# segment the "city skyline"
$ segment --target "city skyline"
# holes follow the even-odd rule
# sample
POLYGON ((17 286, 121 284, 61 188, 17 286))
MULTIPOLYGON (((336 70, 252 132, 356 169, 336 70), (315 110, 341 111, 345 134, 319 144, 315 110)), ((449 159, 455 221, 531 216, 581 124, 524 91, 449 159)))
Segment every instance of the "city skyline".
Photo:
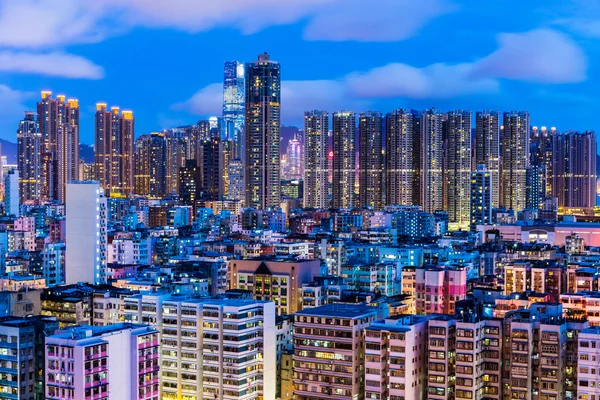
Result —
POLYGON ((158 12, 141 11, 147 18, 143 26, 133 17, 139 5, 117 5, 108 16, 104 7, 92 11, 82 1, 70 0, 71 9, 68 14, 52 10, 52 0, 38 7, 50 15, 59 15, 36 29, 38 12, 33 13, 29 3, 17 7, 0 1, 7 27, 13 27, 11 20, 23 22, 11 34, 0 32, 0 56, 14 56, 14 62, 5 64, 0 80, 0 104, 6 104, 0 117, 0 137, 12 141, 14 130, 11 121, 22 118, 22 110, 33 110, 39 90, 76 94, 81 103, 82 143, 94 143, 92 122, 96 102, 101 101, 135 110, 138 135, 192 122, 221 112, 222 66, 223 60, 251 60, 258 52, 269 51, 287 69, 282 85, 282 124, 302 126, 303 111, 311 109, 342 109, 387 111, 398 108, 481 109, 529 109, 533 125, 552 125, 560 129, 596 129, 591 107, 598 79, 590 73, 597 57, 593 49, 594 33, 588 22, 599 11, 589 2, 545 2, 543 6, 520 8, 519 19, 508 11, 519 2, 511 1, 498 9, 491 3, 481 6, 470 0, 452 4, 446 0, 429 0, 427 5, 412 1, 394 2, 384 1, 366 18, 361 18, 359 2, 353 0, 341 16, 334 11, 339 0, 313 0, 294 4, 289 10, 257 0, 255 11, 243 4, 237 9, 218 4, 211 7, 203 2, 180 1, 176 7, 158 12), (422 48, 437 42, 441 33, 448 43, 458 40, 470 43, 459 56, 447 45, 436 46, 434 52, 421 52, 422 48), (72 14, 90 18, 78 29, 63 33, 59 28, 72 14), (199 48, 205 56, 202 63, 172 62, 173 58, 199 48), (121 16, 128 17, 121 32, 105 31, 103 21, 121 16), (323 55, 318 69, 306 68, 302 58, 308 51, 323 55), (262 26, 251 25, 253 12, 262 12, 262 26), (335 35, 324 29, 324 20, 337 26, 335 35), (127 55, 115 62, 109 56, 113 51, 127 55), (518 56, 522 61, 517 64, 502 61, 518 56), (18 13, 29 13, 30 19, 17 18, 18 13), (447 32, 446 24, 461 28, 447 32), (411 14, 413 19, 404 24, 406 14, 411 14), (366 57, 354 57, 355 54, 370 54, 366 57), (348 29, 353 25, 364 29, 348 29))

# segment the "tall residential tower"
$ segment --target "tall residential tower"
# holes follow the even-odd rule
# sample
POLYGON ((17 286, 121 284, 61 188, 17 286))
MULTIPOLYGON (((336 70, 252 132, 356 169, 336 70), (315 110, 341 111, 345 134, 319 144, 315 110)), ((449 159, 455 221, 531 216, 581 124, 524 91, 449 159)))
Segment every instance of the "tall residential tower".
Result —
POLYGON ((355 159, 356 157, 355 149, 356 131, 356 116, 354 112, 350 111, 338 111, 333 114, 333 169, 332 192, 332 204, 333 208, 354 208, 354 202, 355 171, 356 167, 355 159))
POLYGON ((383 209, 384 203, 384 166, 383 143, 383 118, 381 112, 373 112, 371 111, 359 114, 359 161, 360 165, 359 180, 359 205, 362 207, 367 206, 376 209, 383 209))
POLYGON ((498 208, 500 203, 499 196, 500 147, 500 136, 499 111, 482 111, 476 113, 475 164, 478 165, 483 164, 490 174, 491 182, 492 206, 498 208))
POLYGON ((328 208, 328 137, 329 115, 327 111, 321 111, 315 110, 305 112, 304 119, 304 155, 305 159, 304 172, 304 208, 328 208))

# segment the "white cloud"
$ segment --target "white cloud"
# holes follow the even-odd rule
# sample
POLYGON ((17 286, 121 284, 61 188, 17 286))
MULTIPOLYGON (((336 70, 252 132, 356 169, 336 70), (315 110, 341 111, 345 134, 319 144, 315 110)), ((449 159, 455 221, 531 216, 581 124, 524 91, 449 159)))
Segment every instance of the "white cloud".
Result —
POLYGON ((0 46, 24 48, 50 46, 74 43, 83 43, 98 40, 101 36, 100 19, 105 9, 105 0, 90 1, 72 0, 0 0, 0 46))
POLYGON ((222 111, 223 93, 223 83, 213 83, 203 88, 197 92, 189 99, 187 101, 175 104, 171 107, 173 110, 186 111, 198 115, 220 115, 222 111))
MULTIPOLYGON (((24 92, 13 89, 4 84, 0 84, 0 117, 16 117, 23 114, 23 110, 27 109, 23 103, 34 95, 32 92, 24 92)), ((12 119, 13 123, 18 119, 12 119)), ((16 131, 16 123, 14 128, 16 131)))
POLYGON ((270 26, 288 24, 306 20, 305 37, 312 40, 396 41, 411 37, 429 21, 454 9, 448 0, 380 0, 365 13, 364 0, 149 0, 0 0, 0 46, 20 48, 46 48, 75 43, 85 43, 99 41, 106 37, 140 26, 149 27, 172 28, 195 33, 219 27, 232 27, 247 35, 270 26))
POLYGON ((309 40, 356 41, 398 41, 412 37, 431 20, 455 10, 455 6, 445 0, 380 0, 367 6, 364 0, 346 0, 321 7, 315 15, 309 22, 304 32, 304 37, 309 40))
POLYGON ((572 83, 585 81, 588 63, 587 58, 577 43, 565 34, 549 29, 541 29, 522 33, 504 33, 498 35, 499 49, 474 64, 473 71, 474 76, 493 78, 499 78, 544 83, 572 83))
POLYGON ((60 52, 42 53, 41 54, 20 52, 0 51, 0 71, 4 71, 18 73, 29 73, 70 78, 95 79, 101 79, 104 75, 103 68, 82 57, 70 54, 60 52))

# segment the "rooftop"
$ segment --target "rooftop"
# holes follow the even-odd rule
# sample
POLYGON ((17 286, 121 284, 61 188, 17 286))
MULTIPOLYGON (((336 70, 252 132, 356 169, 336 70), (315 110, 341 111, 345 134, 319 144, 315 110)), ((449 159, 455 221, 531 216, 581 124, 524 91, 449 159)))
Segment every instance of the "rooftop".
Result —
POLYGON ((304 310, 297 312, 297 315, 304 316, 312 316, 335 317, 348 318, 353 319, 367 316, 368 314, 377 314, 377 309, 373 307, 360 304, 328 304, 322 306, 304 310))

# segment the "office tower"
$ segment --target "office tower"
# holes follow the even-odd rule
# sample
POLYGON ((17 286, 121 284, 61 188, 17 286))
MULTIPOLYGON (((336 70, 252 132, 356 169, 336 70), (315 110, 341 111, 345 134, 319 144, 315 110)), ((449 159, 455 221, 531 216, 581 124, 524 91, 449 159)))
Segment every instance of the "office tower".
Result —
POLYGON ((159 395, 159 331, 147 325, 120 323, 102 327, 90 326, 78 326, 47 337, 45 345, 45 365, 47 374, 45 398, 50 400, 67 399, 131 399, 146 400, 157 399, 159 395))
POLYGON ((280 203, 280 98, 281 94, 280 71, 280 64, 271 60, 268 52, 258 56, 258 60, 251 63, 246 64, 245 99, 245 114, 246 158, 245 162, 246 190, 246 206, 255 208, 278 207, 280 203))
POLYGON ((356 157, 355 141, 356 139, 356 116, 354 112, 348 111, 338 111, 333 114, 333 169, 332 192, 332 206, 337 209, 354 207, 354 189, 355 185, 356 157))
POLYGON ((177 194, 179 191, 179 170, 184 166, 186 159, 186 141, 170 132, 165 132, 166 162, 165 180, 166 194, 177 194))
POLYGON ((2 371, 2 380, 0 384, 0 398, 25 400, 44 399, 44 389, 46 382, 44 351, 44 342, 45 336, 53 334, 59 327, 58 321, 54 317, 38 316, 32 316, 20 318, 8 316, 0 318, 0 342, 0 348, 2 371))
POLYGON ((526 208, 526 171, 530 164, 530 120, 529 113, 525 111, 504 112, 502 130, 501 179, 500 190, 501 188, 500 206, 518 212, 526 208))
POLYGON ((530 165, 526 172, 526 209, 536 210, 540 209, 547 196, 546 193, 546 165, 536 163, 530 165))
POLYGON ((135 194, 157 198, 161 198, 166 195, 166 177, 167 162, 166 157, 167 153, 166 148, 165 133, 154 133, 150 135, 143 135, 136 139, 135 146, 135 194))
POLYGON ((304 155, 305 159, 304 170, 304 183, 303 204, 305 208, 314 208, 321 209, 328 208, 328 136, 329 116, 328 112, 324 111, 315 110, 305 112, 304 117, 304 155))
POLYGON ((276 382, 276 337, 274 303, 264 301, 228 299, 222 300, 203 300, 165 294, 146 294, 124 298, 125 320, 153 325, 161 330, 161 354, 160 399, 208 398, 224 400, 232 398, 275 400, 276 382), (198 370, 198 361, 202 362, 202 374, 198 370))
POLYGON ((42 177, 41 164, 41 137, 38 124, 33 113, 27 112, 24 119, 20 121, 17 133, 18 159, 18 168, 20 175, 20 198, 21 202, 34 201, 41 201, 41 181, 42 177))
POLYGON ((12 169, 5 175, 4 182, 5 192, 4 201, 5 209, 5 214, 8 215, 20 216, 20 204, 19 181, 19 169, 12 169))
POLYGON ((67 248, 65 268, 66 284, 74 284, 80 282, 106 283, 106 256, 107 234, 107 202, 99 182, 95 181, 78 181, 67 184, 66 209, 66 244, 67 248))
POLYGON ((186 205, 195 206, 196 201, 199 197, 200 180, 200 176, 199 174, 200 170, 197 164, 196 160, 185 160, 185 166, 180 168, 179 177, 179 199, 181 203, 186 205))
POLYGON ((200 177, 200 200, 215 201, 221 199, 222 191, 222 175, 221 164, 222 152, 221 141, 218 137, 202 142, 200 149, 199 171, 200 177))
POLYGON ((596 163, 597 153, 597 145, 594 131, 587 131, 582 133, 576 132, 567 132, 554 135, 553 139, 552 172, 552 196, 558 198, 558 207, 579 207, 590 208, 596 206, 596 177, 597 167, 596 163))
POLYGON ((294 369, 294 398, 298 400, 309 400, 341 398, 346 399, 359 399, 364 398, 365 383, 363 379, 365 358, 365 338, 363 332, 376 318, 376 311, 371 307, 363 305, 352 305, 331 304, 300 311, 294 315, 294 337, 295 341, 293 361, 294 369), (314 351, 313 343, 318 343, 322 341, 330 342, 328 346, 319 347, 318 351, 314 351))
POLYGON ((499 111, 483 111, 476 113, 476 127, 475 150, 475 165, 483 164, 490 173, 491 180, 492 200, 492 207, 498 208, 500 203, 499 191, 500 153, 500 134, 499 111))
POLYGON ((456 110, 458 111, 448 112, 446 124, 446 142, 445 173, 444 175, 446 187, 445 195, 446 197, 445 202, 448 213, 450 226, 459 229, 467 229, 470 225, 471 204, 470 206, 471 191, 471 111, 456 110))
POLYGON ((433 109, 423 111, 420 119, 421 131, 420 175, 421 199, 420 204, 425 212, 431 213, 443 209, 443 164, 442 116, 439 112, 433 109))
POLYGON ((70 123, 63 123, 58 129, 57 163, 56 164, 58 178, 56 184, 57 199, 63 204, 66 200, 66 184, 79 179, 79 130, 77 126, 74 126, 70 123))
POLYGON ((412 110, 398 109, 386 115, 386 135, 387 139, 386 154, 386 203, 394 205, 411 205, 420 203, 419 165, 420 161, 420 126, 418 113, 412 110))
POLYGON ((359 207, 372 207, 377 210, 382 209, 384 205, 384 166, 383 143, 383 118, 381 112, 368 112, 360 113, 359 120, 359 207))
POLYGON ((553 137, 558 133, 555 127, 548 128, 544 126, 540 128, 536 127, 532 127, 531 134, 531 165, 541 165, 545 167, 545 175, 544 180, 546 185, 545 192, 547 197, 552 197, 552 179, 553 173, 552 169, 553 137))
POLYGON ((471 231, 476 231, 476 225, 488 225, 492 223, 492 201, 491 172, 486 168, 485 164, 479 164, 476 171, 471 173, 470 198, 470 205, 471 209, 470 216, 470 227, 471 231))
POLYGON ((227 61, 224 66, 223 105, 223 111, 222 126, 223 132, 222 139, 233 141, 232 158, 243 161, 245 154, 244 148, 245 142, 244 132, 245 118, 245 69, 243 63, 236 61, 227 61))
POLYGON ((304 149, 301 136, 297 133, 295 133, 292 139, 289 140, 284 157, 281 161, 281 176, 282 180, 287 180, 302 179, 304 172, 304 149))
POLYGON ((95 118, 95 170, 96 178, 107 193, 126 195, 132 194, 134 189, 134 142, 135 128, 133 113, 129 111, 120 111, 119 107, 113 107, 108 111, 106 103, 97 103, 95 118))

